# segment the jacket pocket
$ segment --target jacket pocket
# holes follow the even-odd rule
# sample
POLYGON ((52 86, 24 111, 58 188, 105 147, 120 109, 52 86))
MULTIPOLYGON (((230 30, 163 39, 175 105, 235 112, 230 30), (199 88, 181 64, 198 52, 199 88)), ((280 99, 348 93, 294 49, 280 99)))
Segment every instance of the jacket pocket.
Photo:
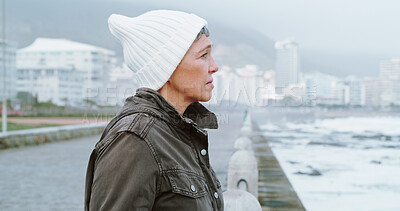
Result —
POLYGON ((198 198, 206 195, 207 193, 207 188, 206 184, 205 179, 200 176, 187 174, 188 173, 176 173, 172 174, 168 174, 168 178, 171 184, 172 190, 173 193, 180 194, 189 197, 194 198, 198 198))

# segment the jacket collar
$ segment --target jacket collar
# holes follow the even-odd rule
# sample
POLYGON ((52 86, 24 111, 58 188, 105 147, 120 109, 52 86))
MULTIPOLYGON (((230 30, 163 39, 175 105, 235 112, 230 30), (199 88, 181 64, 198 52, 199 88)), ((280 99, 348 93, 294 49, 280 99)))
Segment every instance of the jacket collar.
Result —
POLYGON ((149 113, 175 125, 184 127, 187 124, 192 124, 201 128, 216 129, 218 128, 218 125, 216 115, 210 111, 208 109, 198 102, 194 102, 188 106, 183 115, 178 112, 175 107, 170 104, 161 94, 154 90, 149 88, 140 88, 136 90, 136 95, 131 97, 127 98, 124 106, 122 110, 129 110, 129 107, 135 106, 143 109, 143 112, 149 113))

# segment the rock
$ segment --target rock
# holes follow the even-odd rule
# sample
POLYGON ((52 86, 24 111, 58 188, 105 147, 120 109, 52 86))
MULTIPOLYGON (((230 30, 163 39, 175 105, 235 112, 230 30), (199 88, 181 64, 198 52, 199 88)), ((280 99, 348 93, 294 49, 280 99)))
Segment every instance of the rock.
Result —
POLYGON ((321 176, 322 175, 321 172, 320 172, 317 170, 313 169, 311 173, 308 175, 313 176, 321 176))
POLYGON ((308 172, 302 171, 298 171, 293 174, 296 174, 304 175, 315 176, 321 176, 322 174, 321 172, 313 168, 312 166, 308 165, 307 167, 311 170, 308 172))
POLYGON ((379 164, 380 166, 381 162, 382 161, 377 160, 373 160, 371 161, 370 162, 370 163, 375 164, 379 164))

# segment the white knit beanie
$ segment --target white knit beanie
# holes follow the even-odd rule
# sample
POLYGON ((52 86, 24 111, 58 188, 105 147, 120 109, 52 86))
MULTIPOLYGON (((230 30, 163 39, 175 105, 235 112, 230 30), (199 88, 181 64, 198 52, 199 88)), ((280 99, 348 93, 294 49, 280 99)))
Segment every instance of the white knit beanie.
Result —
POLYGON ((128 17, 116 14, 112 14, 108 20, 109 28, 112 34, 119 39, 123 47, 123 53, 125 62, 130 69, 135 73, 140 87, 147 87, 156 90, 160 89, 168 80, 176 68, 179 64, 198 34, 204 26, 207 26, 207 21, 194 14, 190 14, 178 11, 162 10, 153 10, 136 17, 128 17))

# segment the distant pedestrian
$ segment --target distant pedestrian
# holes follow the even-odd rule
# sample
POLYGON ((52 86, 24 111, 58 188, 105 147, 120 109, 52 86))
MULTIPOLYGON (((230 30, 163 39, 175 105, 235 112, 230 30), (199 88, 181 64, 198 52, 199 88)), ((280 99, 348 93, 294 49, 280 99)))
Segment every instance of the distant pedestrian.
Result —
POLYGON ((190 211, 223 210, 223 203, 221 186, 210 164, 208 149, 208 135, 204 128, 217 129, 217 117, 198 102, 209 102, 214 88, 212 74, 218 71, 218 66, 211 55, 212 47, 206 20, 195 15, 178 11, 154 10, 133 18, 114 14, 108 20, 110 31, 122 44, 125 63, 135 73, 140 86, 135 95, 127 98, 124 106, 106 128, 101 139, 96 145, 90 157, 87 171, 85 197, 85 210, 153 210, 167 211, 186 210, 190 211))

